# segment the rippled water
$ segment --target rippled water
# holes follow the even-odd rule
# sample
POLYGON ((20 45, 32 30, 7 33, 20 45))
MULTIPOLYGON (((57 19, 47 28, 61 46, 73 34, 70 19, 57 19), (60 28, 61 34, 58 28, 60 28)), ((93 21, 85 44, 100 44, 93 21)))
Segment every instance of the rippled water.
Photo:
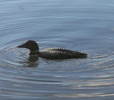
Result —
POLYGON ((0 0, 0 100, 19 100, 23 99, 32 100, 78 100, 114 100, 114 41, 114 1, 112 0, 57 0, 0 0), (52 61, 39 58, 30 58, 28 54, 29 54, 29 50, 25 49, 20 49, 15 47, 31 39, 36 41, 39 45, 40 49, 51 47, 61 47, 73 50, 84 52, 88 54, 88 59, 80 59, 60 60, 52 61))

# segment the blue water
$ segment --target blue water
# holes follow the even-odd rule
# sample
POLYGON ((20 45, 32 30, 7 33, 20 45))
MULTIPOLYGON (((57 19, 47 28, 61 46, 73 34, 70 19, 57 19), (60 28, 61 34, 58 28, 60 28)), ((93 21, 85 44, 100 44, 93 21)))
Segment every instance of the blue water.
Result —
POLYGON ((114 98, 114 48, 113 44, 114 36, 114 0, 0 0, 0 99, 3 100, 113 100, 114 98), (29 58, 29 50, 25 49, 20 49, 16 47, 28 40, 35 40, 39 44, 40 50, 50 47, 60 47, 87 53, 89 58, 85 59, 80 59, 60 60, 52 61, 40 58, 29 58))

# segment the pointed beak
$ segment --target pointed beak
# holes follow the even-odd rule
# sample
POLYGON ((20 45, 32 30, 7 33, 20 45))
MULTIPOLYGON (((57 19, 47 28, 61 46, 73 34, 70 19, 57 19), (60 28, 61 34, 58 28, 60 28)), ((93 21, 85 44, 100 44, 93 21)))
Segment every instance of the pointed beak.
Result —
POLYGON ((26 48, 25 44, 21 44, 23 45, 16 46, 19 48, 26 48))

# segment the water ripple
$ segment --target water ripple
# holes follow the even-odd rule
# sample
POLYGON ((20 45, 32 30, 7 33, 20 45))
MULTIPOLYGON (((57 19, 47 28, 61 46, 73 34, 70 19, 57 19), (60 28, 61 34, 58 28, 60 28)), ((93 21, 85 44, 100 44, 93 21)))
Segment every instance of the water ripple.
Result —
POLYGON ((114 3, 113 1, 99 0, 94 1, 86 0, 71 0, 71 2, 63 0, 41 0, 43 1, 34 0, 30 1, 26 0, 5 0, 1 0, 0 9, 0 64, 0 100, 18 100, 22 99, 33 100, 60 100, 58 99, 67 100, 73 100, 77 99, 82 100, 105 100, 114 99, 114 51, 113 42, 114 38, 113 21, 113 6, 108 6, 114 3), (29 57, 29 50, 25 49, 17 48, 17 46, 31 39, 35 40, 39 44, 40 50, 49 47, 61 47, 65 48, 79 51, 84 52, 88 54, 88 58, 84 59, 52 60, 52 61, 40 58, 34 57, 29 57))

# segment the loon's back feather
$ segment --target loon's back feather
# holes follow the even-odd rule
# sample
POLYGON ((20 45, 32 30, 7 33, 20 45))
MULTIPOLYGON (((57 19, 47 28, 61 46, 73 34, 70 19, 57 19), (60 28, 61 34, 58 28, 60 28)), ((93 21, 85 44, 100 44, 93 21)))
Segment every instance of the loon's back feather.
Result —
POLYGON ((43 49, 40 53, 39 51, 39 57, 50 59, 64 59, 77 58, 84 58, 84 55, 86 59, 87 55, 86 54, 75 51, 67 50, 63 48, 49 48, 44 50, 43 49))

